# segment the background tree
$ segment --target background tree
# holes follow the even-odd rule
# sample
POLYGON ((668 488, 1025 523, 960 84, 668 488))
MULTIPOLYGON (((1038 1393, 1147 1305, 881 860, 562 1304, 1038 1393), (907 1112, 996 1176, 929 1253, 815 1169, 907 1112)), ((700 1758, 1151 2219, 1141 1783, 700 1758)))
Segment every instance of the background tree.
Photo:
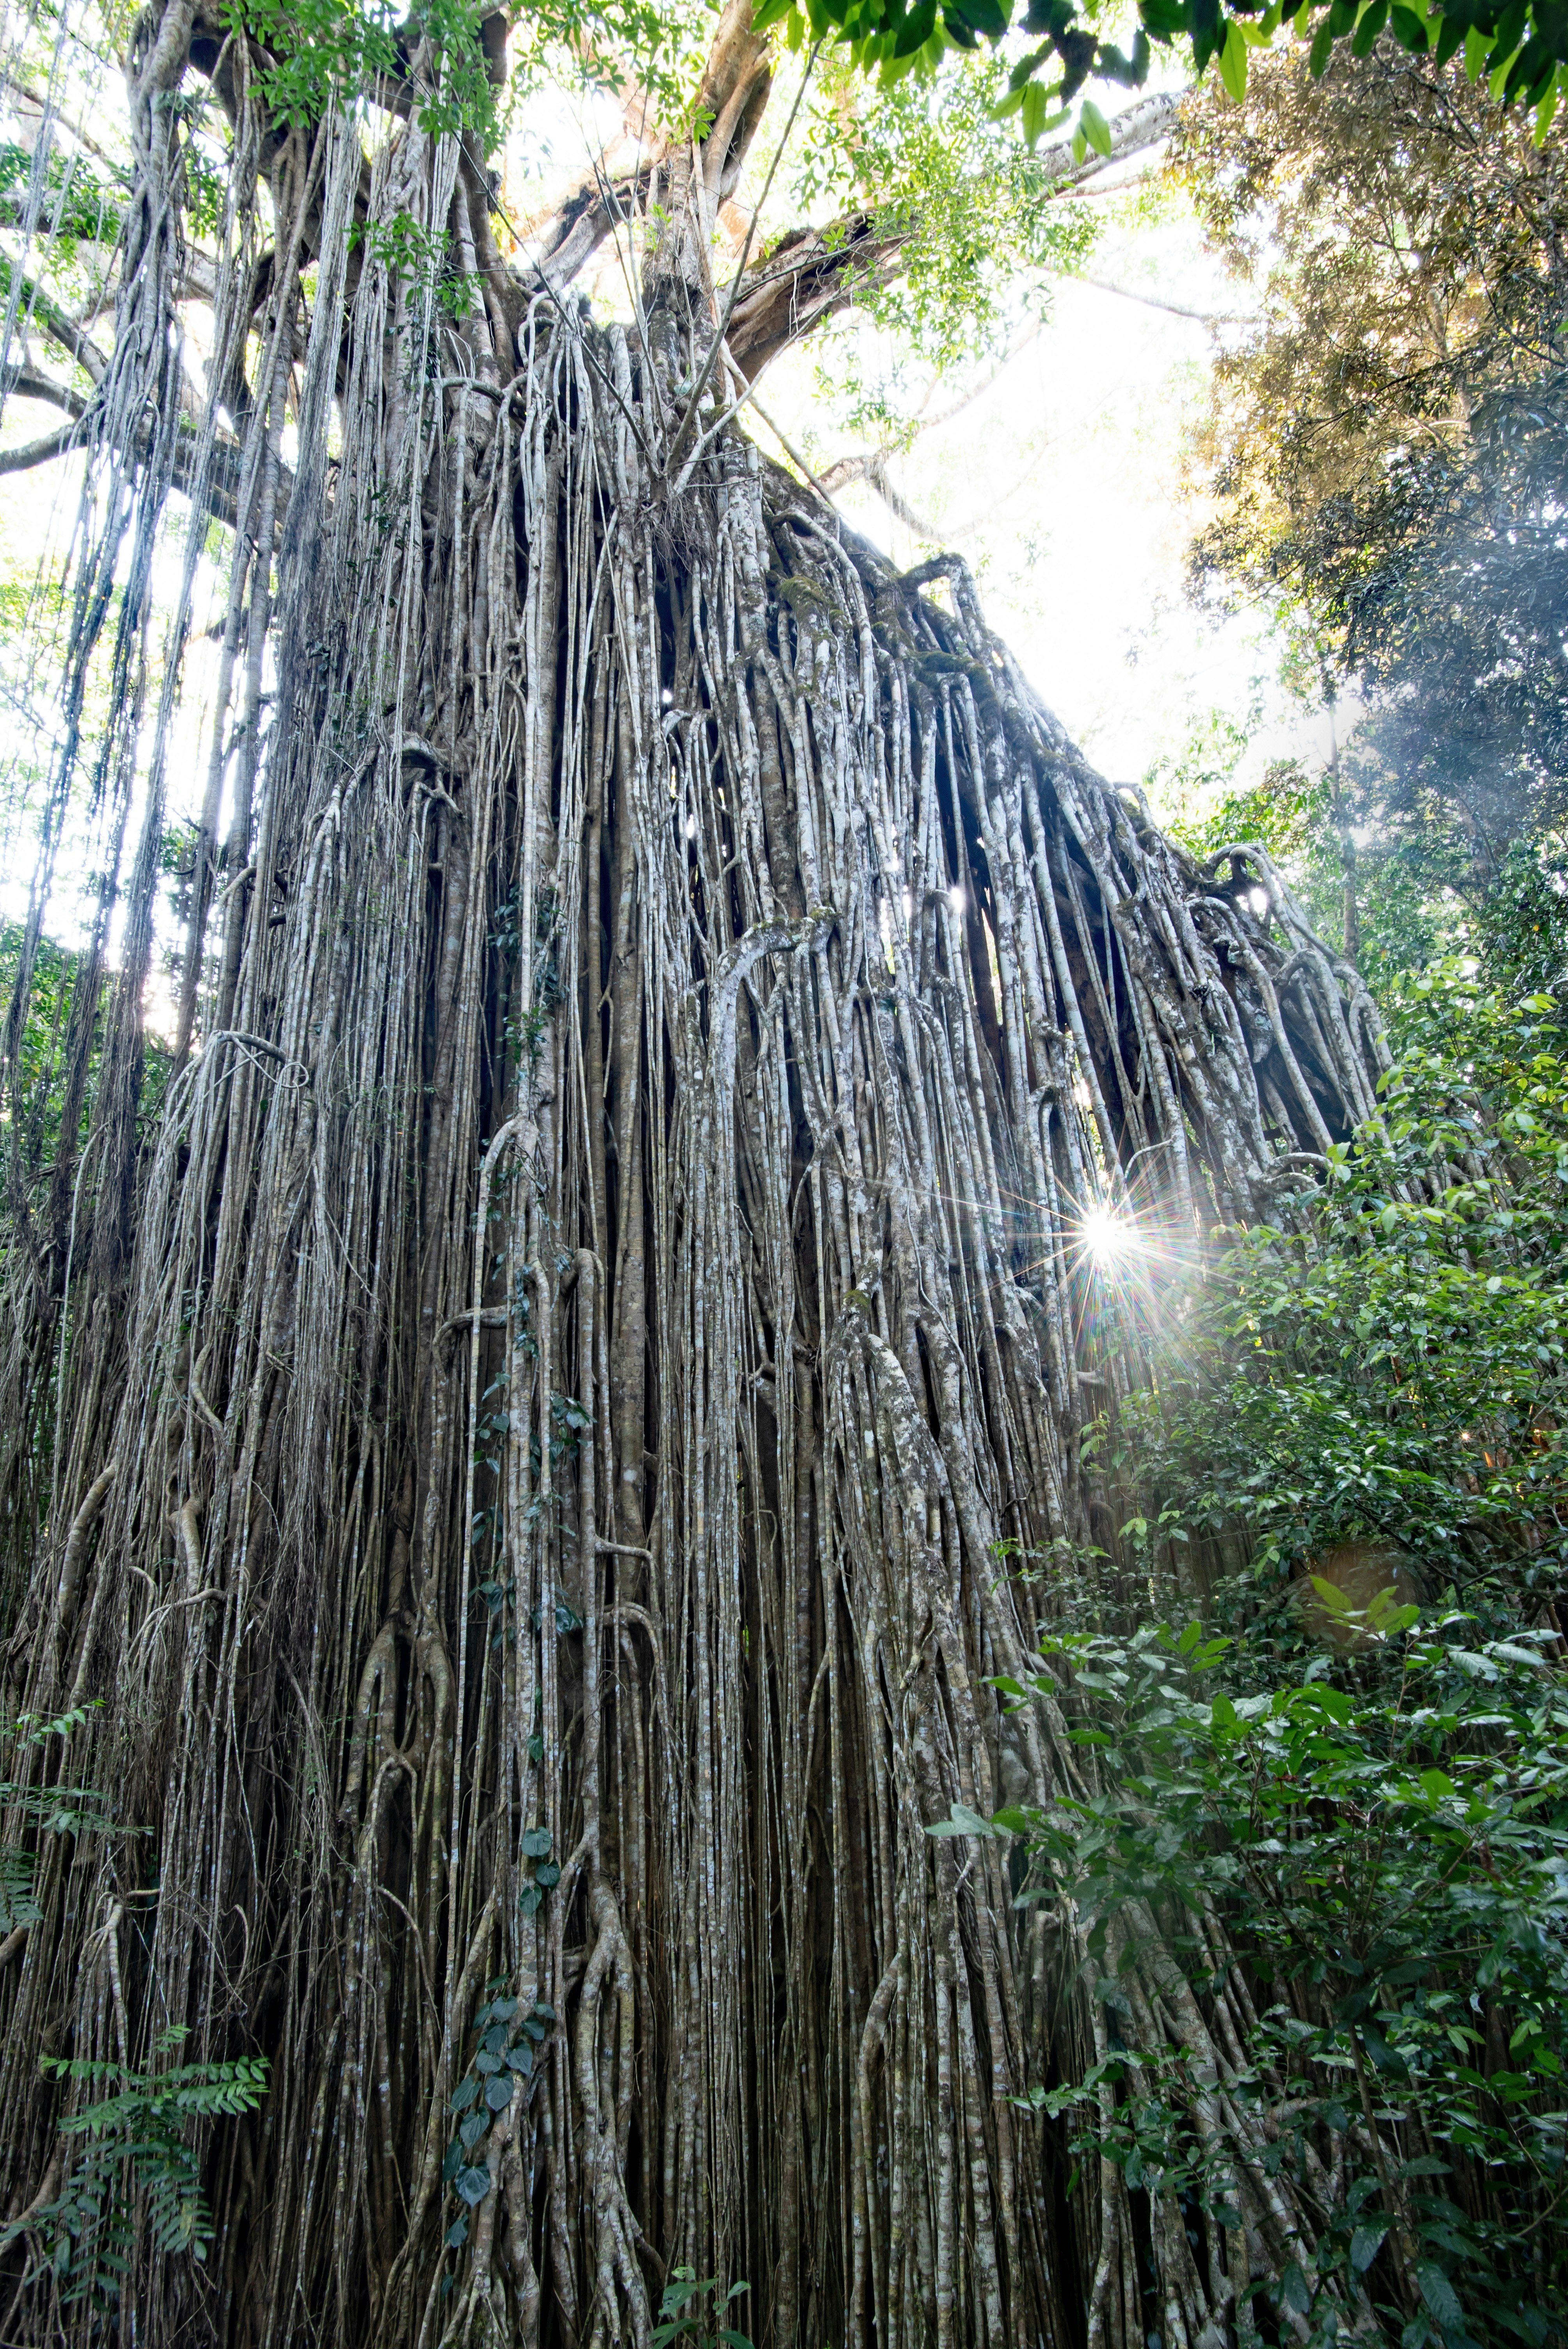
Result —
POLYGON ((1445 883, 1473 902, 1495 886, 1512 843, 1550 842, 1561 830, 1568 771, 1568 551, 1562 521, 1568 440, 1563 340, 1568 196, 1560 146, 1535 147, 1518 120, 1500 125, 1489 91, 1457 62, 1440 71, 1385 37, 1363 62, 1336 59, 1318 83, 1289 55, 1263 62, 1242 109, 1207 95, 1186 109, 1174 157, 1211 239, 1263 298, 1258 326, 1228 344, 1214 367, 1218 398, 1197 460, 1215 507, 1192 557, 1201 588, 1282 598, 1312 639, 1330 678, 1370 704, 1346 760, 1346 797, 1377 856, 1397 855, 1428 889, 1445 883))

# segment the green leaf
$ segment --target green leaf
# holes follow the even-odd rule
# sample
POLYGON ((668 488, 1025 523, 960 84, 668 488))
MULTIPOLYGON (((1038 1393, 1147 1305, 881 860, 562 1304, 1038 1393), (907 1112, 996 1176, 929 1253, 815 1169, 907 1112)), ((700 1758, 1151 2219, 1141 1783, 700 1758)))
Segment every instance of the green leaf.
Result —
POLYGON ((1233 21, 1227 26, 1225 38, 1220 50, 1218 62, 1221 79, 1230 97, 1239 105, 1245 99, 1248 47, 1236 22, 1233 21))
POLYGON ((908 13, 895 36, 892 50, 893 59, 901 59, 913 56, 923 47, 934 29, 936 22, 936 0, 919 0, 919 4, 908 13))
POLYGON ((1353 2234, 1350 2250, 1351 2263, 1357 2272, 1363 2272, 1372 2264, 1387 2233, 1387 2222, 1378 2222, 1358 2226, 1353 2234))
POLYGON ((1448 2276, 1433 2261, 1421 2261, 1416 2266, 1416 2281, 1422 2298, 1434 2319, 1450 2337, 1462 2341, 1468 2339, 1461 2305, 1448 2276))
POLYGON ((1308 57, 1309 70, 1314 79, 1321 79, 1326 72, 1332 55, 1335 36, 1330 21, 1326 18, 1319 26, 1313 38, 1308 57))
POLYGON ((1080 103, 1079 124, 1088 147, 1108 160, 1112 155, 1112 138, 1110 129, 1100 110, 1091 99, 1086 98, 1080 103))
POLYGON ((1563 80, 1563 69, 1560 63, 1558 68, 1538 103, 1532 136, 1534 143, 1538 148, 1543 146, 1556 113, 1563 80))
POLYGON ((534 1874, 534 1883, 546 1889, 552 1889, 559 1883, 562 1870, 558 1862, 545 1861, 537 1866, 534 1874))
POLYGON ((486 2084, 485 2101, 491 2113, 503 2112, 511 2103, 516 2085, 515 2078, 503 2074, 491 2078, 486 2084))
POLYGON ((949 1819, 926 1826, 925 1832, 934 1837, 949 1837, 962 1835, 993 1838, 994 1830, 991 1825, 972 1809, 955 1800, 951 1806, 949 1819))
POLYGON ((1005 7, 999 0, 944 0, 944 17, 951 30, 955 17, 965 26, 995 42, 1000 40, 1007 30, 1010 16, 1010 4, 1005 7))
POLYGON ((1022 134, 1031 150, 1035 148, 1044 129, 1049 108, 1049 103, 1043 84, 1031 79, 1021 94, 1021 126, 1022 134))
POLYGON ((552 1847, 552 1837, 551 1831, 542 1826, 535 1826, 525 1830, 521 1837, 521 1847, 523 1857, 531 1859, 542 1859, 549 1856, 552 1847))
POLYGON ((490 2190, 491 2181, 488 2168, 470 2167, 459 2170, 454 2182, 455 2192, 470 2208, 476 2207, 490 2190))

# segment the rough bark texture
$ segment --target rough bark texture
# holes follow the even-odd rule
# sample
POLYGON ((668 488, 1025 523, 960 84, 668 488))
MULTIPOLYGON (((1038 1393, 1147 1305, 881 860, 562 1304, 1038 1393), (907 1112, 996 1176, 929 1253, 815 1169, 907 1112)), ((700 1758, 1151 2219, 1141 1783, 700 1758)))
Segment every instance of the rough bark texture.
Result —
MULTIPOLYGON (((1082 761, 983 624, 961 564, 902 577, 689 393, 714 333, 704 225, 753 128, 767 65, 738 17, 710 143, 665 155, 640 326, 602 331, 499 268, 465 159, 407 126, 368 169, 346 124, 273 139, 255 119, 242 46, 223 63, 241 139, 213 382, 242 381, 232 596, 180 1060, 160 1104, 137 1122, 157 802, 130 878, 134 952, 106 988, 108 1040, 49 1169, 12 1150, 4 1405, 9 1702, 36 1714, 98 1699, 70 1768, 110 1795, 119 1832, 46 1840, 36 1921, 0 1973, 0 2194, 10 2215, 5 2339, 89 2338, 88 2306, 59 2307, 35 2219, 72 2155, 38 2052, 147 2060, 169 2023, 190 2026, 184 2055, 268 2054, 266 2104, 202 2141, 217 2237, 206 2268, 140 2246, 120 2296, 148 2342, 644 2344, 669 2267, 751 2282, 732 2314, 760 2344, 1219 2342, 1251 2271, 1277 2270, 1310 2226, 1228 2090, 1250 2021, 1235 1977, 1202 2010, 1150 1938, 1138 2033, 1189 2053, 1196 2127, 1233 2140, 1243 2230, 1194 2256, 1181 2219, 1105 2174, 1068 2189, 1058 2141, 1009 2101, 1034 2080, 1080 2076, 1104 2035, 1069 1909, 1014 1911, 999 1847, 925 1836, 954 1803, 1048 1802, 1078 1765, 1047 1713, 1001 1721, 987 1677, 1024 1670, 1035 1613, 995 1549, 1089 1540, 1095 1495, 1078 1454, 1087 1358, 1074 1221, 1127 1170, 1192 1226, 1258 1208, 1371 1109, 1378 1037, 1354 972, 1330 961, 1255 855, 1201 874, 1082 761), (445 229, 481 294, 465 317, 347 244, 354 216, 445 229), (516 2077, 516 2093, 463 2157, 490 2181, 468 2220, 443 2171, 466 2080, 516 2077), (259 301, 246 174, 266 167, 280 222, 259 301), (473 2019, 499 1986, 521 2003, 486 2053, 473 2019), (263 757, 262 646, 277 664, 263 757), (538 2002, 543 2039, 506 2068, 538 2002)), ((173 678, 137 681, 150 543, 175 463, 176 114, 194 17, 180 0, 142 21, 131 63, 142 171, 108 390, 93 411, 93 480, 127 488, 85 558, 77 650, 102 629, 119 530, 134 546, 104 790, 123 794, 137 739, 157 785, 173 678)), ((196 494, 220 464, 212 409, 189 425, 196 494)), ((55 1749, 19 1744, 15 1782, 55 1749)))

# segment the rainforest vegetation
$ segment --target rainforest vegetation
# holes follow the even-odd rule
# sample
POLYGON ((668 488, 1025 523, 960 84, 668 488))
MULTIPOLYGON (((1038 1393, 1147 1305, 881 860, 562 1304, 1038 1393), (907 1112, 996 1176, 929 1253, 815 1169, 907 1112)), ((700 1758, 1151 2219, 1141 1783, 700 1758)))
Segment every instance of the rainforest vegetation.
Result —
POLYGON ((1551 122, 1564 36, 1555 5, 1191 8, 881 7, 366 6, 342 0, 35 0, 0 32, 1 476, 76 499, 67 560, 0 584, 6 888, 0 947, 0 2342, 557 2349, 1231 2349, 1562 2344, 1568 2335, 1568 1714, 1563 1430, 1568 1319, 1568 916, 1564 913, 1568 184, 1551 122), (1245 294, 1190 451, 1193 597, 1265 609, 1291 676, 1337 719, 1331 752, 1169 801, 1098 776, 986 623, 969 568, 941 550, 901 572, 761 418, 769 367, 853 310, 942 372, 1005 348, 1016 283, 1087 265, 1110 168, 1152 155, 1245 294), (617 127, 579 178, 521 219, 505 176, 517 123, 573 94, 617 127), (1208 78, 1113 103, 1155 49, 1208 78))

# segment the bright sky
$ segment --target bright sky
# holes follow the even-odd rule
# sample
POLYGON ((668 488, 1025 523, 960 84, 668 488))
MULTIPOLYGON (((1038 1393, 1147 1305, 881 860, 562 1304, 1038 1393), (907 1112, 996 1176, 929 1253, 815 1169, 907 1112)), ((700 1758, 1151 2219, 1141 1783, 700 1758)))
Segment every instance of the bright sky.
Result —
MULTIPOLYGON (((1048 324, 953 420, 923 435, 889 470, 900 496, 965 556, 977 574, 987 619, 1015 649, 1031 679, 1096 765, 1113 781, 1140 781, 1214 709, 1243 725, 1255 690, 1265 712, 1247 762, 1249 771, 1289 751, 1314 757, 1318 731, 1277 689, 1278 646, 1261 614, 1218 626, 1193 608, 1185 590, 1186 548, 1202 513, 1182 493, 1183 449, 1190 425, 1207 397, 1212 333, 1202 321, 1130 297, 1137 293, 1207 316, 1236 316, 1246 295, 1207 252, 1185 201, 1171 197, 1163 220, 1132 225, 1128 202, 1110 202, 1090 267, 1102 285, 1057 278, 1048 324)), ((767 410, 798 448, 812 430, 815 360, 809 348, 782 361, 764 384, 767 410)), ((898 564, 912 564, 928 551, 863 482, 840 493, 844 512, 898 564)), ((824 443, 820 424, 809 445, 825 466, 843 451, 824 443)), ((940 414, 962 391, 956 384, 931 403, 940 414)))

